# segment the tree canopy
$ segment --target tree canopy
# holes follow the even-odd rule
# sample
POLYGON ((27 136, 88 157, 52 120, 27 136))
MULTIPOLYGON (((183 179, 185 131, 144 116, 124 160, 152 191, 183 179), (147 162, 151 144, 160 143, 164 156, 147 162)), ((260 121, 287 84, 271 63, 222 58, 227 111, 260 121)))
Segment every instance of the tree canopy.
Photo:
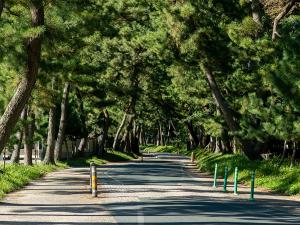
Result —
POLYGON ((45 163, 54 163, 54 159, 60 159, 63 144, 66 139, 81 141, 72 149, 74 156, 82 155, 90 138, 98 141, 92 153, 99 155, 104 154, 106 148, 129 152, 139 153, 139 145, 152 144, 185 144, 189 149, 198 148, 227 153, 240 151, 252 160, 260 159, 262 153, 272 153, 286 157, 286 145, 290 146, 292 158, 296 159, 300 138, 300 32, 299 1, 295 0, 230 0, 83 0, 58 1, 39 0, 21 1, 0 0, 0 111, 2 116, 0 122, 0 152, 5 146, 14 151, 16 142, 25 142, 30 153, 33 142, 40 141, 47 145, 45 163))

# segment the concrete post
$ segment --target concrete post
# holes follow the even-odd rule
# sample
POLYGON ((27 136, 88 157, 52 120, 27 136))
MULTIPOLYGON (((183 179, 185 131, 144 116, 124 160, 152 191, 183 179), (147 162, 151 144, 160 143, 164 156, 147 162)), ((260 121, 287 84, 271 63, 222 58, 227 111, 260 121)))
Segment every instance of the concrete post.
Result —
POLYGON ((216 162, 215 167, 214 176, 214 180, 213 187, 216 188, 217 188, 217 177, 218 165, 216 162))
POLYGON ((234 195, 238 195, 238 167, 235 167, 234 182, 234 195))

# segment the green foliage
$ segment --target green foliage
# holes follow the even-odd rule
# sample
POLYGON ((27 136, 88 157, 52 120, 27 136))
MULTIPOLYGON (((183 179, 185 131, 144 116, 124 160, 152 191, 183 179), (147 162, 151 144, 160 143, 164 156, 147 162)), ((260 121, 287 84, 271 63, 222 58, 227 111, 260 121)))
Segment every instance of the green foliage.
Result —
MULTIPOLYGON (((239 171, 239 182, 249 185, 250 183, 251 172, 256 170, 256 176, 255 181, 257 186, 263 187, 276 192, 292 195, 296 195, 300 194, 300 179, 299 175, 300 169, 300 164, 298 164, 292 168, 289 165, 288 161, 284 162, 281 166, 279 164, 280 160, 275 157, 270 160, 258 161, 251 161, 242 155, 224 154, 219 153, 217 154, 202 150, 197 150, 195 156, 196 156, 197 166, 201 172, 208 172, 212 174, 214 173, 215 165, 217 163, 219 168, 218 173, 220 174, 224 174, 224 169, 226 165, 229 169, 229 179, 233 180, 235 167, 238 167, 239 171)), ((172 146, 151 146, 145 148, 143 151, 176 153, 180 152, 180 154, 190 156, 191 152, 185 149, 172 146)))
POLYGON ((290 168, 288 161, 283 165, 279 167, 279 159, 275 158, 269 160, 253 162, 241 155, 230 155, 214 154, 207 152, 203 151, 199 151, 196 155, 198 167, 202 171, 213 173, 215 164, 217 162, 220 169, 219 174, 224 174, 224 169, 225 165, 229 167, 230 178, 233 179, 235 166, 239 168, 239 179, 241 182, 249 185, 250 181, 251 171, 256 170, 256 185, 281 193, 289 194, 294 195, 300 194, 300 187, 299 185, 300 181, 298 175, 300 171, 300 165, 290 168))

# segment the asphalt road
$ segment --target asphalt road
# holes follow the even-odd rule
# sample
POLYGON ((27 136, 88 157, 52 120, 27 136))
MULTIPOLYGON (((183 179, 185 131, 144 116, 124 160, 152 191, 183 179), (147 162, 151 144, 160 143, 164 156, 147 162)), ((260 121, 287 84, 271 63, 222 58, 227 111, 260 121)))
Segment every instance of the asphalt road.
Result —
POLYGON ((124 225, 138 224, 153 225, 163 224, 170 225, 217 225, 280 224, 300 224, 300 202, 285 196, 276 195, 261 191, 256 194, 256 201, 251 203, 248 199, 249 195, 249 187, 239 187, 240 196, 232 195, 232 184, 229 183, 228 193, 222 192, 222 187, 213 190, 211 176, 195 172, 194 166, 190 164, 188 159, 174 155, 164 154, 159 154, 153 157, 148 157, 142 162, 130 162, 105 165, 98 168, 99 198, 92 198, 88 191, 89 173, 88 168, 73 168, 52 173, 40 180, 33 182, 22 190, 10 194, 0 202, 0 225, 44 225, 48 224, 71 225, 119 224, 124 225))
POLYGON ((191 171, 192 167, 187 159, 173 155, 165 154, 159 154, 155 158, 146 158, 144 162, 136 163, 130 163, 115 165, 108 165, 102 168, 100 173, 102 186, 102 195, 108 197, 107 201, 101 202, 104 209, 120 224, 139 224, 202 225, 202 224, 209 225, 216 224, 221 225, 276 224, 300 224, 300 202, 288 200, 283 196, 277 196, 267 193, 261 192, 257 193, 255 202, 249 202, 249 187, 240 188, 240 195, 235 197, 232 193, 232 184, 229 184, 229 193, 222 193, 222 186, 216 190, 212 188, 212 181, 211 177, 204 174, 195 173, 191 171))

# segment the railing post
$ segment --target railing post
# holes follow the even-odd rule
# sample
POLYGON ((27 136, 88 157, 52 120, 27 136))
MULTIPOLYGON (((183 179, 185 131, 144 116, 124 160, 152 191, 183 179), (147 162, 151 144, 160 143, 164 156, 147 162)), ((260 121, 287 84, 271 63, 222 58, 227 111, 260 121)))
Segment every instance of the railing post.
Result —
POLYGON ((238 195, 238 167, 235 167, 234 182, 234 195, 238 195))
POLYGON ((213 188, 217 188, 217 176, 218 164, 216 163, 215 165, 214 178, 213 188))
POLYGON ((92 185, 92 197, 97 197, 97 169, 95 164, 93 163, 91 163, 91 171, 92 177, 91 175, 92 179, 91 177, 92 185))
POLYGON ((250 195, 250 199, 248 200, 252 201, 256 200, 254 198, 254 190, 255 186, 254 188, 255 184, 255 171, 252 171, 251 176, 251 186, 250 195))
POLYGON ((228 168, 229 167, 225 166, 224 179, 224 184, 223 191, 226 192, 227 190, 227 184, 228 172, 228 168))

